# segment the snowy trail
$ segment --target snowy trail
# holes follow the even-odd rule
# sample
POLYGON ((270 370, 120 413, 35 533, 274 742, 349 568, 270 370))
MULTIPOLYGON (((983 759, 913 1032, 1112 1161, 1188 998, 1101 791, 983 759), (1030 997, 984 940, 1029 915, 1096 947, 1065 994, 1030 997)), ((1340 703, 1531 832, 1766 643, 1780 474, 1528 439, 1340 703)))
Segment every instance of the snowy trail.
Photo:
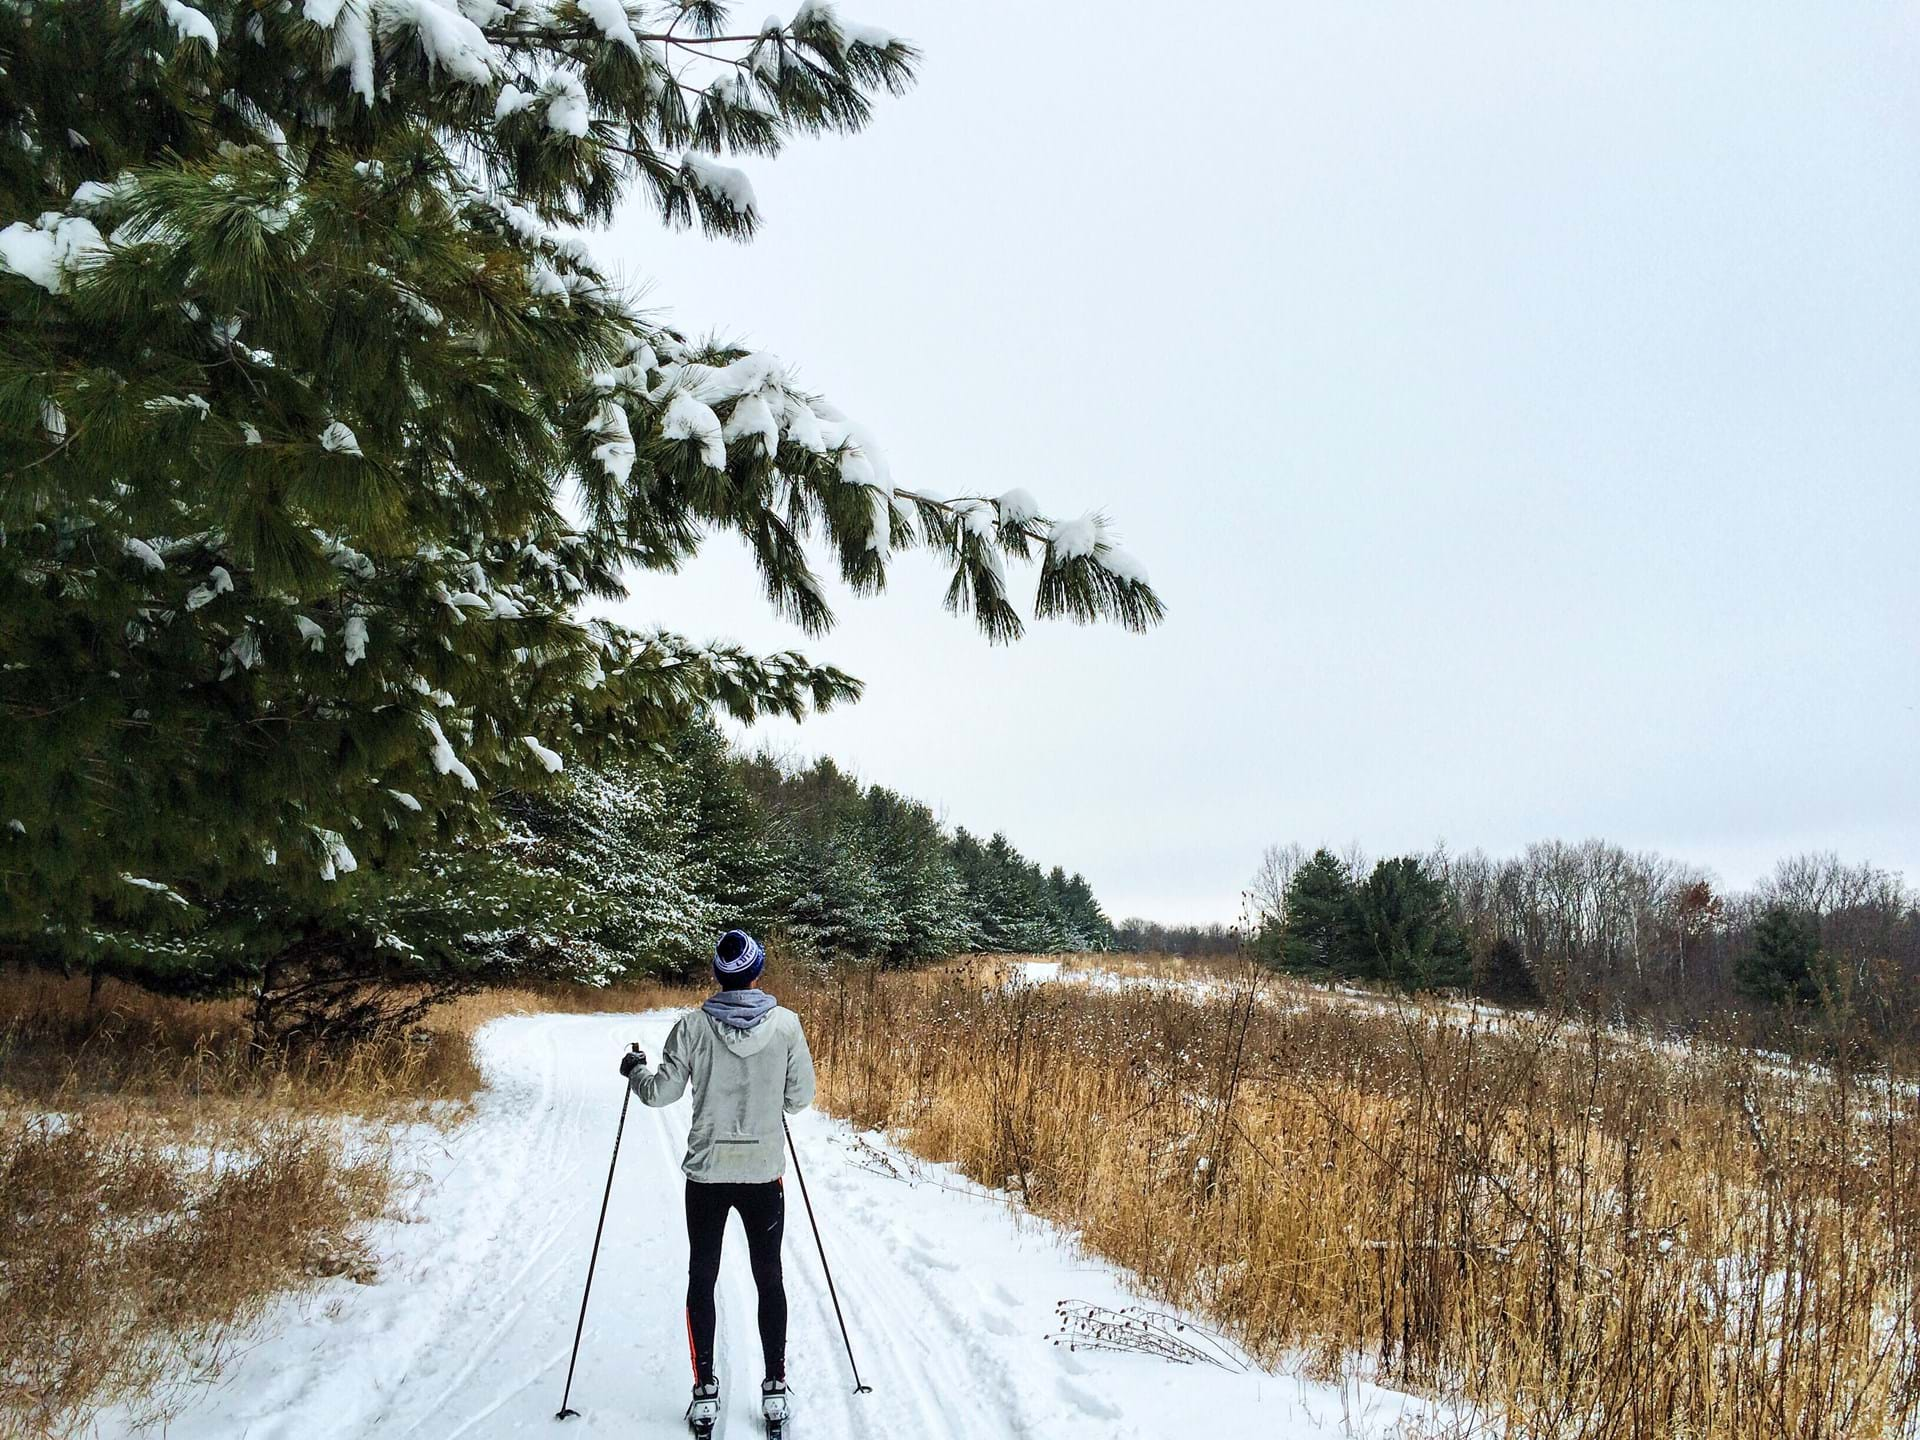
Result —
MULTIPOLYGON (((380 1280, 369 1286, 338 1280, 286 1310, 165 1432, 175 1440, 479 1440, 493 1436, 681 1438, 689 1372, 682 1308, 686 1254, 679 1165, 690 1108, 630 1108, 572 1397, 579 1419, 555 1421, 620 1099, 615 1060, 630 1039, 657 1056, 675 1013, 642 1015, 533 1016, 494 1021, 479 1038, 490 1081, 471 1122, 449 1137, 418 1131, 424 1184, 409 1215, 379 1228, 380 1280)), ((888 1178, 851 1162, 849 1128, 810 1111, 792 1122, 869 1395, 853 1396, 839 1333, 791 1170, 785 1261, 791 1309, 789 1364, 801 1434, 812 1440, 993 1440, 997 1437, 1259 1436, 1272 1440, 1347 1434, 1380 1435, 1426 1411, 1421 1402, 1359 1383, 1338 1388, 1272 1375, 1237 1376, 1132 1356, 1073 1353, 1045 1342, 1060 1297, 1128 1304, 1124 1275, 1074 1253, 1055 1230, 986 1197, 888 1178)), ((727 1407, 717 1433, 725 1440, 761 1435, 753 1289, 737 1218, 731 1220, 720 1284, 717 1360, 727 1407)), ((106 1416, 103 1437, 133 1435, 124 1415, 106 1416)))

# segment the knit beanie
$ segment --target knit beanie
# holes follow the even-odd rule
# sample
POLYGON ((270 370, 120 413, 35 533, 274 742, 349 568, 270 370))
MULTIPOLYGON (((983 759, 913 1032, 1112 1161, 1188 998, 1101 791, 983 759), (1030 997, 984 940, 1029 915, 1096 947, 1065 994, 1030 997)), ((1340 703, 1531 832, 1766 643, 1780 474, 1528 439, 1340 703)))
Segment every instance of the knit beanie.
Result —
POLYGON ((724 988, 747 988, 763 971, 765 959, 764 948, 750 935, 738 929, 725 932, 716 946, 713 968, 716 979, 724 988))

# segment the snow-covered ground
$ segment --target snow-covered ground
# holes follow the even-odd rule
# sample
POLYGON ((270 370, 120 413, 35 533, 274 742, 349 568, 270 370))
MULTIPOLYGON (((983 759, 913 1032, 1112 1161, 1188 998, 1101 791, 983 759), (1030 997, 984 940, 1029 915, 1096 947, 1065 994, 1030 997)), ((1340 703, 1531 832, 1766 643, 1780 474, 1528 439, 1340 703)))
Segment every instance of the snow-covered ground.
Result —
MULTIPOLYGON (((450 1135, 415 1132, 422 1177, 402 1219, 384 1223, 374 1237, 382 1268, 376 1284, 335 1281, 283 1312, 165 1432, 174 1440, 442 1440, 501 1436, 680 1437, 689 1375, 682 1306, 686 1257, 679 1168, 689 1108, 630 1109, 572 1400, 580 1418, 555 1421, 621 1093, 615 1062, 629 1039, 657 1054, 675 1015, 533 1016, 494 1021, 480 1036, 491 1084, 470 1122, 450 1135)), ((814 1440, 1240 1436, 1272 1440, 1388 1435, 1431 1414, 1423 1402, 1361 1383, 1338 1387, 1263 1373, 1240 1375, 1131 1355, 1069 1352, 1048 1342, 1058 1299, 1131 1304, 1124 1274, 1077 1253, 1059 1232, 947 1173, 890 1152, 914 1184, 863 1165, 860 1141, 845 1125, 809 1111, 793 1122, 863 1375, 874 1393, 855 1397, 806 1216, 790 1176, 786 1263, 791 1309, 790 1367, 802 1434, 814 1440)), ((720 1280, 719 1367, 729 1406, 719 1436, 759 1436, 753 1291, 736 1218, 720 1280)), ((100 1429, 108 1440, 133 1434, 124 1415, 108 1414, 100 1429)))

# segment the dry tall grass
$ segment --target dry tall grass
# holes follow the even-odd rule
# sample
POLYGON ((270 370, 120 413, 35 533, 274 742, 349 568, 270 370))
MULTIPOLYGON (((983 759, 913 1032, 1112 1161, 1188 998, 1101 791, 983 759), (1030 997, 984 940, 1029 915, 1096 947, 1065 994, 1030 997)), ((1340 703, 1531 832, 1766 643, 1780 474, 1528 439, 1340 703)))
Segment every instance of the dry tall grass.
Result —
POLYGON ((337 1274, 364 1279, 372 1267, 361 1240, 366 1222, 384 1211, 395 1176, 382 1122, 431 1110, 448 1119, 481 1081, 462 1019, 417 1034, 338 1048, 263 1052, 252 1047, 243 1003, 168 1000, 109 983, 91 995, 85 982, 12 974, 0 984, 0 1438, 79 1433, 102 1406, 122 1401, 157 1422, 244 1337, 277 1297, 337 1274))
POLYGON ((1009 984, 1006 969, 977 963, 916 975, 879 975, 781 992, 806 1013, 827 1105, 861 1125, 896 1129, 918 1151, 1020 1195, 1035 1212, 1074 1227, 1089 1248, 1135 1271, 1149 1292, 1218 1317, 1254 1352, 1454 1397, 1506 1436, 1859 1440, 1920 1434, 1920 1103, 1910 1088, 1847 1076, 1797 1077, 1727 1046, 1678 1049, 1548 1020, 1503 1016, 1492 1026, 1448 1008, 1330 1002, 1249 974, 1237 990, 1009 984))
POLYGON ((0 975, 0 1440, 82 1433, 102 1407, 122 1402, 156 1423, 174 1411, 196 1382, 210 1377, 280 1297, 332 1276, 369 1279, 374 1265, 362 1242, 367 1222, 386 1211, 398 1181, 387 1125, 419 1117, 454 1124, 483 1081, 471 1041, 480 1024, 510 1013, 646 1008, 692 1003, 693 992, 643 982, 605 991, 570 985, 480 991, 438 1007, 412 1032, 341 1045, 262 1050, 254 1044, 247 1002, 172 1000, 109 982, 93 993, 85 982, 35 974, 0 975))

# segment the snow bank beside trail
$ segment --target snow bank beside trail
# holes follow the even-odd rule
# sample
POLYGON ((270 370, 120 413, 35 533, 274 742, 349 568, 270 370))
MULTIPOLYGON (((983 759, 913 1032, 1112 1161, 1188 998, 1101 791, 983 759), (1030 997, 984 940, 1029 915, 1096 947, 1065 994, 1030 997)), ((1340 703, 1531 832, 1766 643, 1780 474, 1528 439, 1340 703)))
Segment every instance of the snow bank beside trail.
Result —
MULTIPOLYGON (((551 1436, 620 1102, 616 1060, 630 1039, 657 1053, 676 1014, 514 1017, 487 1026, 479 1040, 490 1083, 467 1123, 450 1133, 409 1126, 399 1137, 421 1181, 373 1238, 381 1273, 372 1285, 333 1280, 309 1298, 284 1304, 257 1343, 165 1430, 169 1440, 428 1440, 551 1436)), ((1135 1301, 1122 1271, 1080 1255, 1062 1232, 1021 1212, 1007 1199, 811 1111, 792 1124, 869 1395, 850 1396, 845 1357, 803 1209, 790 1205, 785 1256, 792 1316, 789 1365, 801 1422, 814 1440, 1000 1440, 1111 1440, 1207 1435, 1277 1440, 1385 1436, 1437 1414, 1428 1403, 1360 1382, 1339 1387, 1260 1373, 1237 1375, 1131 1355, 1071 1352, 1048 1343, 1061 1298, 1118 1307, 1135 1301)), ((630 1108, 571 1402, 582 1412, 568 1436, 679 1440, 688 1379, 682 1312, 686 1252, 679 1168, 690 1112, 685 1102, 665 1110, 630 1108)), ((720 1285, 719 1368, 728 1405, 721 1440, 760 1435, 754 1396, 760 1376, 752 1287, 737 1226, 729 1238, 720 1285)), ((100 1440, 127 1440, 140 1433, 128 1411, 103 1417, 100 1440)))

